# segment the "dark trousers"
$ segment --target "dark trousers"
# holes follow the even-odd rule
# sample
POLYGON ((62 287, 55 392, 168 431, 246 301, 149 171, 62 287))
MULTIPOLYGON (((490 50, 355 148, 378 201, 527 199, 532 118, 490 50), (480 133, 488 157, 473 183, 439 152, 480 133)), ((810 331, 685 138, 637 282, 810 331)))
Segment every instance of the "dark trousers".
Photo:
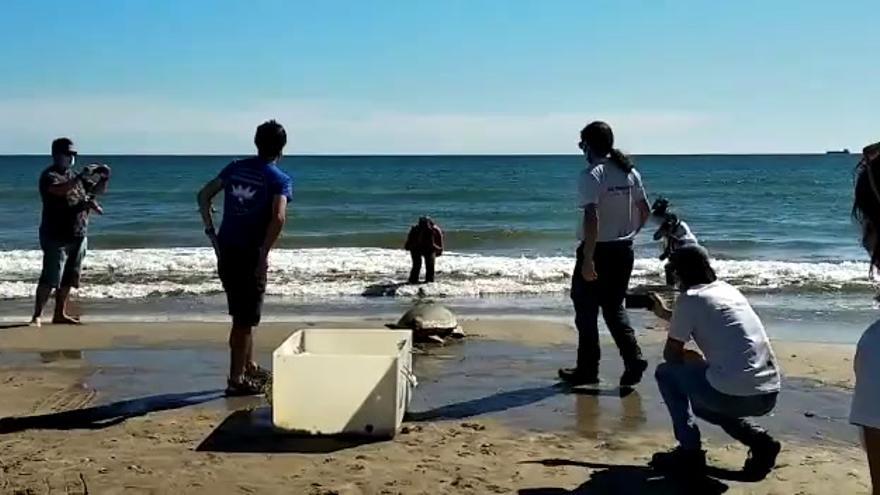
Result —
POLYGON ((412 283, 418 283, 422 264, 422 257, 425 261, 426 273, 426 282, 434 282, 434 273, 436 256, 433 252, 425 253, 419 253, 415 251, 411 251, 412 263, 412 268, 410 273, 409 282, 412 283))
POLYGON ((572 279, 571 296, 575 310, 575 321, 579 336, 577 368, 584 373, 593 374, 597 373, 601 354, 598 331, 598 314, 601 307, 604 319, 626 365, 642 359, 641 350, 637 342, 624 305, 625 298, 634 263, 634 254, 631 242, 617 242, 597 243, 593 258, 598 280, 588 282, 582 278, 581 271, 584 261, 581 246, 577 249, 577 260, 572 279))

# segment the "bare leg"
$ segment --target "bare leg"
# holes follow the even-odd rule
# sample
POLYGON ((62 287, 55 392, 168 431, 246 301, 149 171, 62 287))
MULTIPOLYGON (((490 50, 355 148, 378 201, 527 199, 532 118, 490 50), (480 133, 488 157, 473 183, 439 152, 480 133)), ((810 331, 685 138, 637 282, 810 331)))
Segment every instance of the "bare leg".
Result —
POLYGON ((53 323, 60 324, 79 324, 78 320, 69 316, 67 313, 67 306, 71 289, 71 287, 63 286, 56 291, 55 298, 55 309, 53 319, 53 323))
POLYGON ((239 326, 233 325, 230 335, 229 341, 230 351, 230 366, 229 379, 233 382, 241 382, 247 365, 249 361, 249 355, 252 351, 252 327, 248 326, 239 326))
POLYGON ((252 333, 248 333, 247 346, 245 361, 246 363, 246 369, 251 370, 257 370, 258 365, 254 359, 253 354, 253 338, 252 333))
POLYGON ((35 304, 33 316, 30 325, 36 327, 40 327, 43 310, 52 292, 52 287, 47 285, 38 285, 35 297, 35 304))

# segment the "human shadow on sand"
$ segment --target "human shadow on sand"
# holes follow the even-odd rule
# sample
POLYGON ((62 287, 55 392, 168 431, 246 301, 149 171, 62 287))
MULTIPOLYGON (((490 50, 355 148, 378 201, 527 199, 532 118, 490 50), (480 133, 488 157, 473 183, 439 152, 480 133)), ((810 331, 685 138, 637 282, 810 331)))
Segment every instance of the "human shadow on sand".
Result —
POLYGON ((307 436, 288 434, 275 429, 272 420, 272 412, 269 406, 252 409, 235 411, 204 440, 195 450, 200 451, 230 453, 330 453, 372 443, 384 440, 367 437, 348 436, 307 436))
POLYGON ((572 387, 563 383, 554 384, 500 392, 481 398, 455 403, 424 411, 408 412, 405 417, 406 421, 419 422, 441 420, 453 420, 464 419, 485 414, 500 412, 536 403, 556 395, 569 393, 599 396, 627 397, 634 389, 623 388, 604 389, 572 387))
POLYGON ((142 416, 154 412, 181 408, 223 398, 224 390, 209 390, 205 391, 156 395, 114 402, 109 404, 47 414, 0 418, 0 435, 34 429, 68 430, 81 429, 101 429, 116 425, 134 417, 142 416))
POLYGON ((697 495, 717 495, 725 493, 730 487, 716 478, 728 479, 727 474, 732 476, 736 474, 728 471, 713 469, 707 475, 682 478, 667 476, 646 466, 630 465, 620 465, 573 461, 561 459, 549 459, 538 461, 527 461, 523 464, 540 464, 548 467, 569 466, 583 467, 593 470, 588 480, 572 490, 558 487, 546 487, 523 489, 519 490, 519 495, 592 495, 631 494, 672 495, 690 494, 697 495))
POLYGON ((0 324, 0 330, 14 329, 19 328, 25 328, 31 326, 27 323, 12 323, 8 324, 0 324))

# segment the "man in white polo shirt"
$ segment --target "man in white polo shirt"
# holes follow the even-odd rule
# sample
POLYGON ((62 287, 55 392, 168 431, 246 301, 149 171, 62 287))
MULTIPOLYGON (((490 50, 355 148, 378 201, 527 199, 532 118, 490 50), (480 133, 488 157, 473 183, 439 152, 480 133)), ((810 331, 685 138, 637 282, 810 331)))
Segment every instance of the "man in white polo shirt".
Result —
POLYGON ((672 418, 674 433, 680 445, 669 452, 655 454, 650 465, 658 470, 691 472, 705 468, 705 457, 695 416, 722 427, 729 435, 749 447, 749 456, 744 467, 745 474, 760 480, 773 469, 781 444, 746 418, 766 415, 774 408, 780 387, 780 376, 775 356, 761 321, 740 291, 725 282, 717 280, 704 247, 686 246, 673 251, 670 260, 681 290, 674 312, 667 310, 659 298, 654 298, 654 311, 660 317, 671 321, 664 351, 664 362, 657 367, 655 374, 661 394, 672 418), (703 354, 684 348, 692 339, 703 354))

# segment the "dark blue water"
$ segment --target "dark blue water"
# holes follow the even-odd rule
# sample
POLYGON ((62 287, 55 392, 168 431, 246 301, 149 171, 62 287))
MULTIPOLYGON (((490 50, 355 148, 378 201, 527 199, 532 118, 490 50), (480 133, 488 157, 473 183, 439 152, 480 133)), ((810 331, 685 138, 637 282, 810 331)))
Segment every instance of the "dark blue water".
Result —
MULTIPOLYGON (((286 157, 280 165, 294 177, 294 197, 284 235, 270 262, 269 295, 289 299, 321 300, 363 297, 375 288, 407 279, 409 256, 401 250, 408 227, 421 215, 432 215, 446 231, 448 252, 438 263, 438 283, 420 287, 401 287, 396 295, 410 298, 419 290, 439 298, 485 298, 490 296, 562 294, 568 288, 579 212, 575 207, 575 180, 584 164, 580 156, 286 157)), ((715 267, 722 277, 751 292, 834 295, 870 290, 866 260, 849 214, 854 156, 817 155, 809 156, 645 156, 636 158, 650 196, 664 195, 716 258, 715 267)), ((80 165, 99 160, 114 167, 109 191, 101 200, 107 214, 92 219, 84 285, 78 296, 87 299, 138 299, 156 297, 197 297, 221 294, 214 257, 203 234, 195 198, 200 187, 218 173, 233 157, 123 156, 81 157, 80 165)), ((45 157, 0 157, 0 298, 25 300, 30 297, 41 266, 37 235, 40 209, 36 178, 47 163, 45 157)), ((660 283, 663 271, 657 244, 644 234, 638 238, 634 283, 660 283)))
MULTIPOLYGON (((577 212, 574 205, 574 180, 584 161, 578 156, 447 156, 439 157, 286 157, 281 164, 295 179, 295 196, 282 247, 399 247, 408 226, 421 214, 431 214, 446 228, 450 249, 463 252, 556 254, 570 252, 577 212)), ((815 155, 811 156, 645 156, 637 159, 651 198, 659 193, 671 199, 673 209, 688 221, 699 236, 720 257, 742 260, 863 260, 849 214, 854 156, 815 155)), ((188 247, 204 245, 195 199, 196 190, 230 161, 228 157, 126 156, 80 157, 80 163, 103 161, 113 165, 112 185, 103 200, 107 215, 94 220, 91 239, 92 248, 188 247)), ((43 157, 0 157, 0 250, 35 249, 39 209, 36 180, 47 159, 43 157)))

